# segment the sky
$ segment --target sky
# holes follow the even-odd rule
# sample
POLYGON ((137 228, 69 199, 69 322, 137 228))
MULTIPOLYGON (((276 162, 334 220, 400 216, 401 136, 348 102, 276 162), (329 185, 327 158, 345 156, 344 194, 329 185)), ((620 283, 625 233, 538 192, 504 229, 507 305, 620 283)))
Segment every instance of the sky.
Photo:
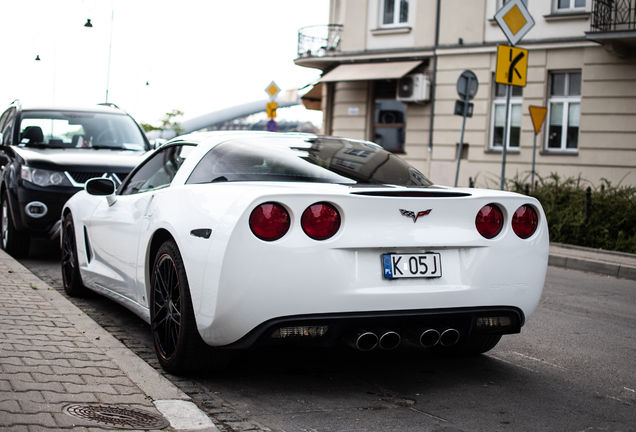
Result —
MULTIPOLYGON (((0 62, 0 106, 2 110, 17 98, 24 104, 91 105, 105 101, 108 88, 108 100, 129 112, 138 122, 158 125, 165 113, 177 110, 184 112, 183 120, 244 103, 268 99, 265 89, 273 80, 283 90, 301 87, 319 78, 320 70, 296 66, 298 30, 306 26, 328 24, 329 0, 75 0, 0 0, 2 55, 0 62), (86 19, 91 19, 92 28, 85 27, 86 19)), ((310 121, 319 127, 322 114, 299 107, 278 110, 278 119, 310 121)))

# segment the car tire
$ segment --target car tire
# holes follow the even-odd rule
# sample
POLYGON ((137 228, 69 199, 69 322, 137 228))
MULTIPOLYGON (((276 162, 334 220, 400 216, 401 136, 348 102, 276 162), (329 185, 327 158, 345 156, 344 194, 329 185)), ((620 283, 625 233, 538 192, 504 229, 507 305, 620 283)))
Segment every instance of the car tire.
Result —
POLYGON ((188 282, 182 259, 176 243, 172 240, 167 240, 159 249, 155 257, 151 277, 151 329, 156 355, 162 367, 169 373, 180 375, 209 370, 219 369, 227 365, 231 356, 231 350, 221 350, 208 346, 202 339, 197 329, 188 282))
POLYGON ((61 266, 63 286, 66 293, 72 297, 85 297, 89 295, 90 291, 84 286, 79 269, 75 231, 72 215, 69 213, 63 218, 62 231, 62 243, 61 266))
POLYGON ((30 236, 28 232, 16 230, 8 200, 7 194, 2 194, 2 213, 0 217, 1 243, 0 241, 3 250, 15 258, 22 258, 28 256, 30 245, 30 236))
POLYGON ((495 347, 501 339, 502 335, 490 334, 472 334, 467 339, 461 340, 455 345, 447 347, 439 346, 435 346, 434 349, 441 354, 448 354, 458 356, 475 356, 489 351, 495 347))

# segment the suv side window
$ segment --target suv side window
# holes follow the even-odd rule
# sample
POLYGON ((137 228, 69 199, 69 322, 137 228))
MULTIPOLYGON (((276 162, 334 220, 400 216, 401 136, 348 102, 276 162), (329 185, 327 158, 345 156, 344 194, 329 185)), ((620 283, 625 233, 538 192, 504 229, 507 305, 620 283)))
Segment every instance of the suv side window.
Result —
POLYGON ((154 190, 169 186, 176 174, 188 155, 195 146, 191 144, 169 145, 157 153, 145 162, 133 175, 124 186, 120 195, 127 195, 145 192, 150 190, 154 190))

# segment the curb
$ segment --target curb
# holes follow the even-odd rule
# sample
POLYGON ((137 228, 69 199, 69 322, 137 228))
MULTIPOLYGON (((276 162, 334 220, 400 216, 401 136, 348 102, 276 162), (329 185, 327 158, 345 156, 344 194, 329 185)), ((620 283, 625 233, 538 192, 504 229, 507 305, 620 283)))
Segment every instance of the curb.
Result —
POLYGON ((631 265, 636 259, 636 255, 621 252, 609 251, 556 243, 550 243, 556 249, 549 253, 548 265, 558 267, 595 273, 625 279, 636 280, 636 265, 631 265), (574 256, 577 252, 592 256, 591 258, 580 256, 574 256), (613 257, 605 261, 604 257, 613 257), (575 251, 575 253, 568 254, 569 251, 575 251))
POLYGON ((6 255, 4 261, 15 273, 26 275, 25 281, 33 283, 40 287, 36 292, 46 300, 97 348, 105 354, 153 403, 157 409, 169 422, 172 430, 179 431, 220 432, 209 417, 195 405, 189 397, 166 378, 140 358, 68 300, 56 290, 34 275, 26 268, 6 255))
POLYGON ((548 265, 582 271, 590 272, 621 278, 636 280, 636 267, 607 263, 552 254, 549 255, 548 265))

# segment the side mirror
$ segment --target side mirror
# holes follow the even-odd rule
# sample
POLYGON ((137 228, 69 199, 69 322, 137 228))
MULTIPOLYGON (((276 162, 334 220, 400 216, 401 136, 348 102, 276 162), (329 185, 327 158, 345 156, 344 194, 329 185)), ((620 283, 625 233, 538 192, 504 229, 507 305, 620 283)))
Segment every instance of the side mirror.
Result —
POLYGON ((90 195, 97 196, 105 196, 110 207, 116 202, 116 186, 113 180, 108 178, 94 178, 86 181, 85 188, 86 192, 90 195))

